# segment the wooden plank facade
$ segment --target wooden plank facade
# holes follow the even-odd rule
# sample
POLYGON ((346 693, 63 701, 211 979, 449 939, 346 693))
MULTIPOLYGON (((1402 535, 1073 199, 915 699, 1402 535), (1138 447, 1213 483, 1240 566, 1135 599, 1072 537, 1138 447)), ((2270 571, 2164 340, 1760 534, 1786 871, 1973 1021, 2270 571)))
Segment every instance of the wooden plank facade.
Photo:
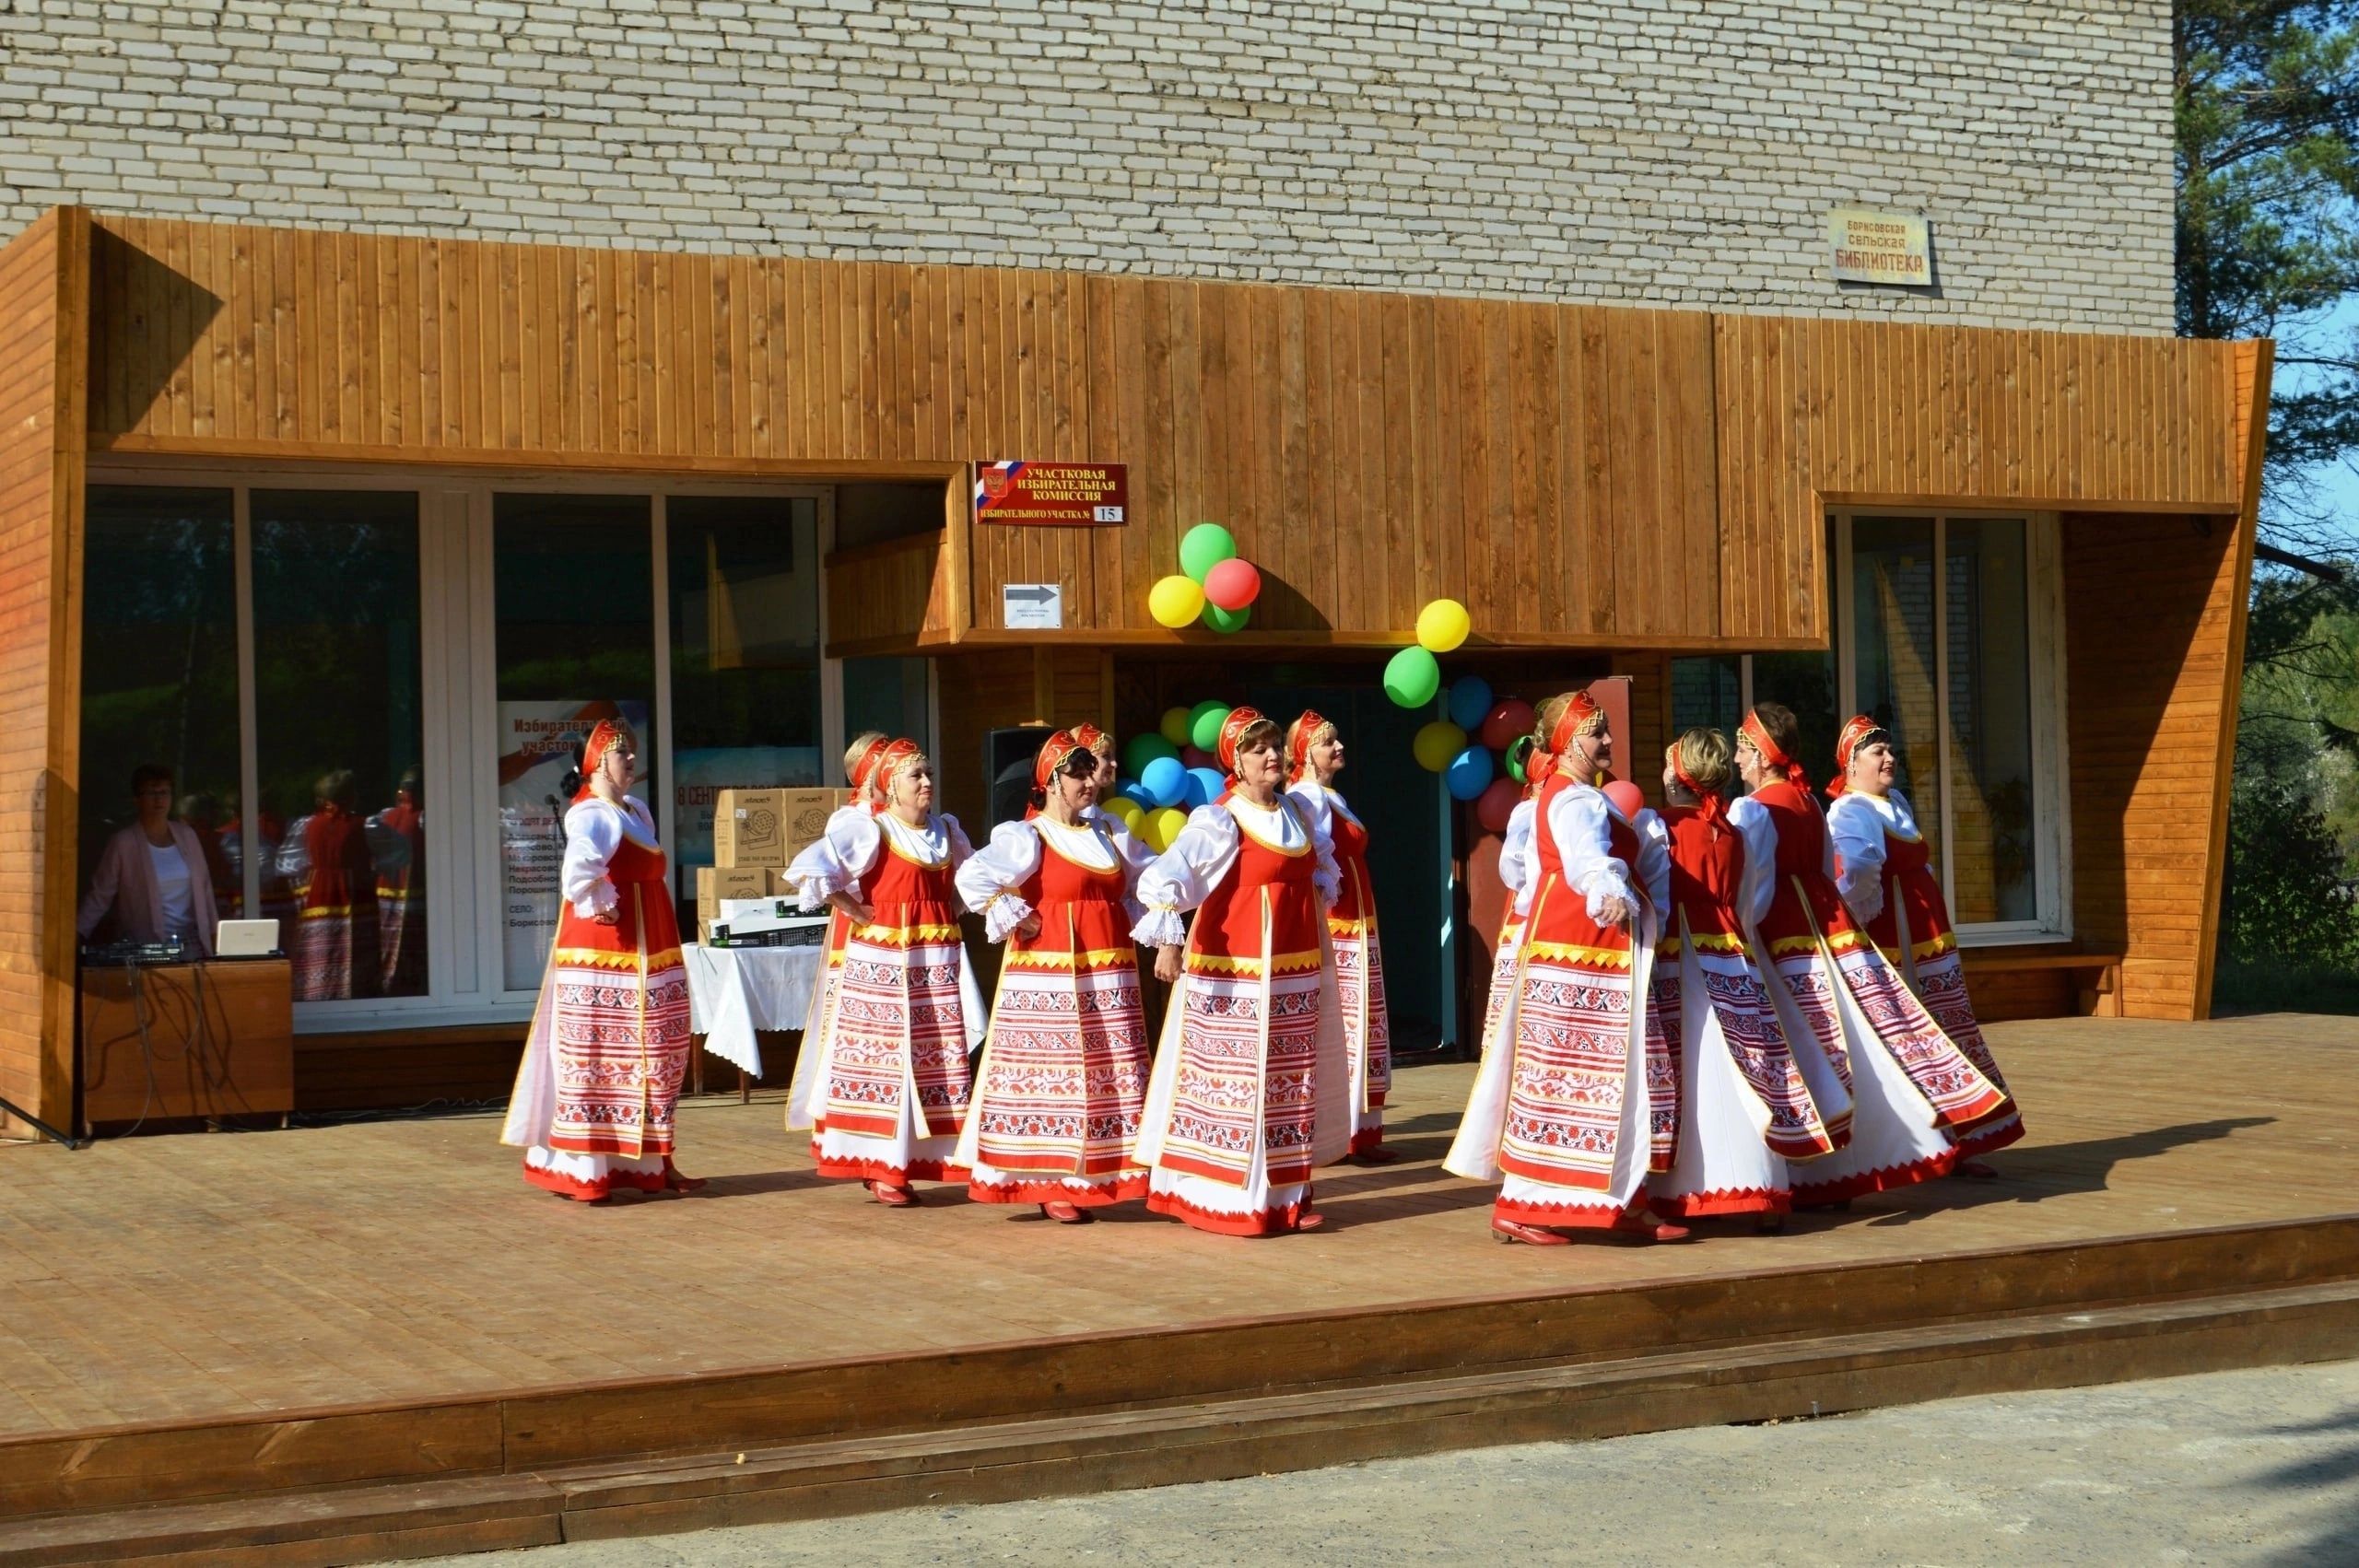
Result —
MULTIPOLYGON (((57 1109, 73 954, 77 525, 85 451, 111 458, 779 480, 926 480, 945 486, 943 532, 839 553, 827 562, 832 653, 941 654, 945 730, 1105 711, 1116 658, 1212 652, 1213 634, 1154 626, 1145 602, 1189 525, 1223 521, 1265 576, 1252 625, 1220 651, 1398 647, 1424 602, 1448 594, 1470 606, 1479 646, 1606 654, 1645 682, 1673 653, 1825 648, 1825 513, 1830 505, 1995 506, 2066 514, 2073 818, 2083 930, 2130 945, 2129 1012, 2204 1012, 2268 369, 2267 345, 1673 311, 1064 273, 558 248, 107 217, 61 208, 0 252, 0 645, 20 748, 0 763, 0 787, 19 808, 0 829, 0 1093, 57 1109), (1015 457, 1129 463, 1129 525, 1080 531, 973 526, 965 502, 975 461, 1015 457), (1055 633, 1002 629, 1000 584, 1062 584, 1067 624, 1055 633), (2201 878, 2149 874, 2201 861, 2201 878)), ((1661 691, 1639 695, 1650 746, 1669 720, 1661 691)))

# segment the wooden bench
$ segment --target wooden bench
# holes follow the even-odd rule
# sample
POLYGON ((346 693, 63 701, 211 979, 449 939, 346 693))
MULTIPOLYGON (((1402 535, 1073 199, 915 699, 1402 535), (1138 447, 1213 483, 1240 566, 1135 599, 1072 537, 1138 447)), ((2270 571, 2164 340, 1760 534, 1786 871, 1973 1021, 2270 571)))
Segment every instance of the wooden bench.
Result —
POLYGON ((1978 1017, 1988 1021, 2079 1014, 2120 1017, 2120 970, 2123 954, 2036 947, 2021 948, 1962 948, 1962 965, 1978 1017))

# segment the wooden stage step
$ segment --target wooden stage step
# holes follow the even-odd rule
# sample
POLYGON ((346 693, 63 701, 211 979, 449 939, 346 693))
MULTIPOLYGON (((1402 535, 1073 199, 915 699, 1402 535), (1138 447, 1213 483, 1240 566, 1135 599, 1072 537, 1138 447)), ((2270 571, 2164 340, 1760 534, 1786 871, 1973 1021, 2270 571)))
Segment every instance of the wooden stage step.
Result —
POLYGON ((552 1390, 57 1434, 0 1444, 0 1564, 94 1562, 337 1563, 947 1503, 972 1503, 1214 1479, 1462 1446, 1810 1415, 1961 1395, 2359 1355, 2359 1214, 2309 1221, 1469 1301, 1448 1301, 552 1390))

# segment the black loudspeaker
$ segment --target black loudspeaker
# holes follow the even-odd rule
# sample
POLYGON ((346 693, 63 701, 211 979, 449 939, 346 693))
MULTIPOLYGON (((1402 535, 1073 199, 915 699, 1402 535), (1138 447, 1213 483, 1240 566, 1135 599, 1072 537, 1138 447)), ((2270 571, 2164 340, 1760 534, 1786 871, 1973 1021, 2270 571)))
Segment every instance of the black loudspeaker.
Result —
POLYGON ((1027 809, 1036 759, 1051 729, 1038 724, 986 731, 983 742, 983 764, 988 815, 982 834, 969 834, 977 843, 1002 824, 1021 819, 1027 809))

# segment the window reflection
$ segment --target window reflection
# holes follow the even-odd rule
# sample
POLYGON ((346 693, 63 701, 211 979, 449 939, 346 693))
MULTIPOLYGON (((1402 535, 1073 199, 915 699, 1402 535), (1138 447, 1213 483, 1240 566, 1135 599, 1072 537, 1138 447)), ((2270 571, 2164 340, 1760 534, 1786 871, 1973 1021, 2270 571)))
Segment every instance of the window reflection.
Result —
MULTIPOLYGON (((1889 731, 1899 765, 1895 785, 1907 797, 1925 832, 1936 875, 1942 874, 1942 857, 1935 620, 1934 523, 1931 519, 1856 519, 1852 524, 1852 613, 1855 618, 1854 696, 1856 707, 1889 731)), ((1814 771, 1832 769, 1831 743, 1825 758, 1813 758, 1814 771)))
POLYGON ((1947 597, 1947 681, 1952 743, 1949 777, 1954 861, 1947 888, 1956 919, 1972 922, 2032 920, 2037 918, 2026 530, 2021 519, 1949 519, 1945 524, 1945 591, 1947 597))
MULTIPOLYGON (((182 868, 188 883, 208 890, 213 910, 223 919, 242 915, 233 505, 229 489, 95 485, 87 491, 83 597, 79 849, 81 885, 89 889, 110 841, 137 820, 138 802, 128 782, 137 768, 158 769, 169 778, 148 788, 172 790, 171 814, 194 832, 203 866, 182 868)), ((141 934, 118 918, 111 896, 84 935, 96 942, 141 934)))
POLYGON ((281 939, 294 961, 294 997, 311 1001, 425 994, 422 802, 418 798, 421 756, 417 498, 410 492, 255 491, 251 495, 260 837, 270 849, 262 883, 263 911, 281 919, 281 939))

